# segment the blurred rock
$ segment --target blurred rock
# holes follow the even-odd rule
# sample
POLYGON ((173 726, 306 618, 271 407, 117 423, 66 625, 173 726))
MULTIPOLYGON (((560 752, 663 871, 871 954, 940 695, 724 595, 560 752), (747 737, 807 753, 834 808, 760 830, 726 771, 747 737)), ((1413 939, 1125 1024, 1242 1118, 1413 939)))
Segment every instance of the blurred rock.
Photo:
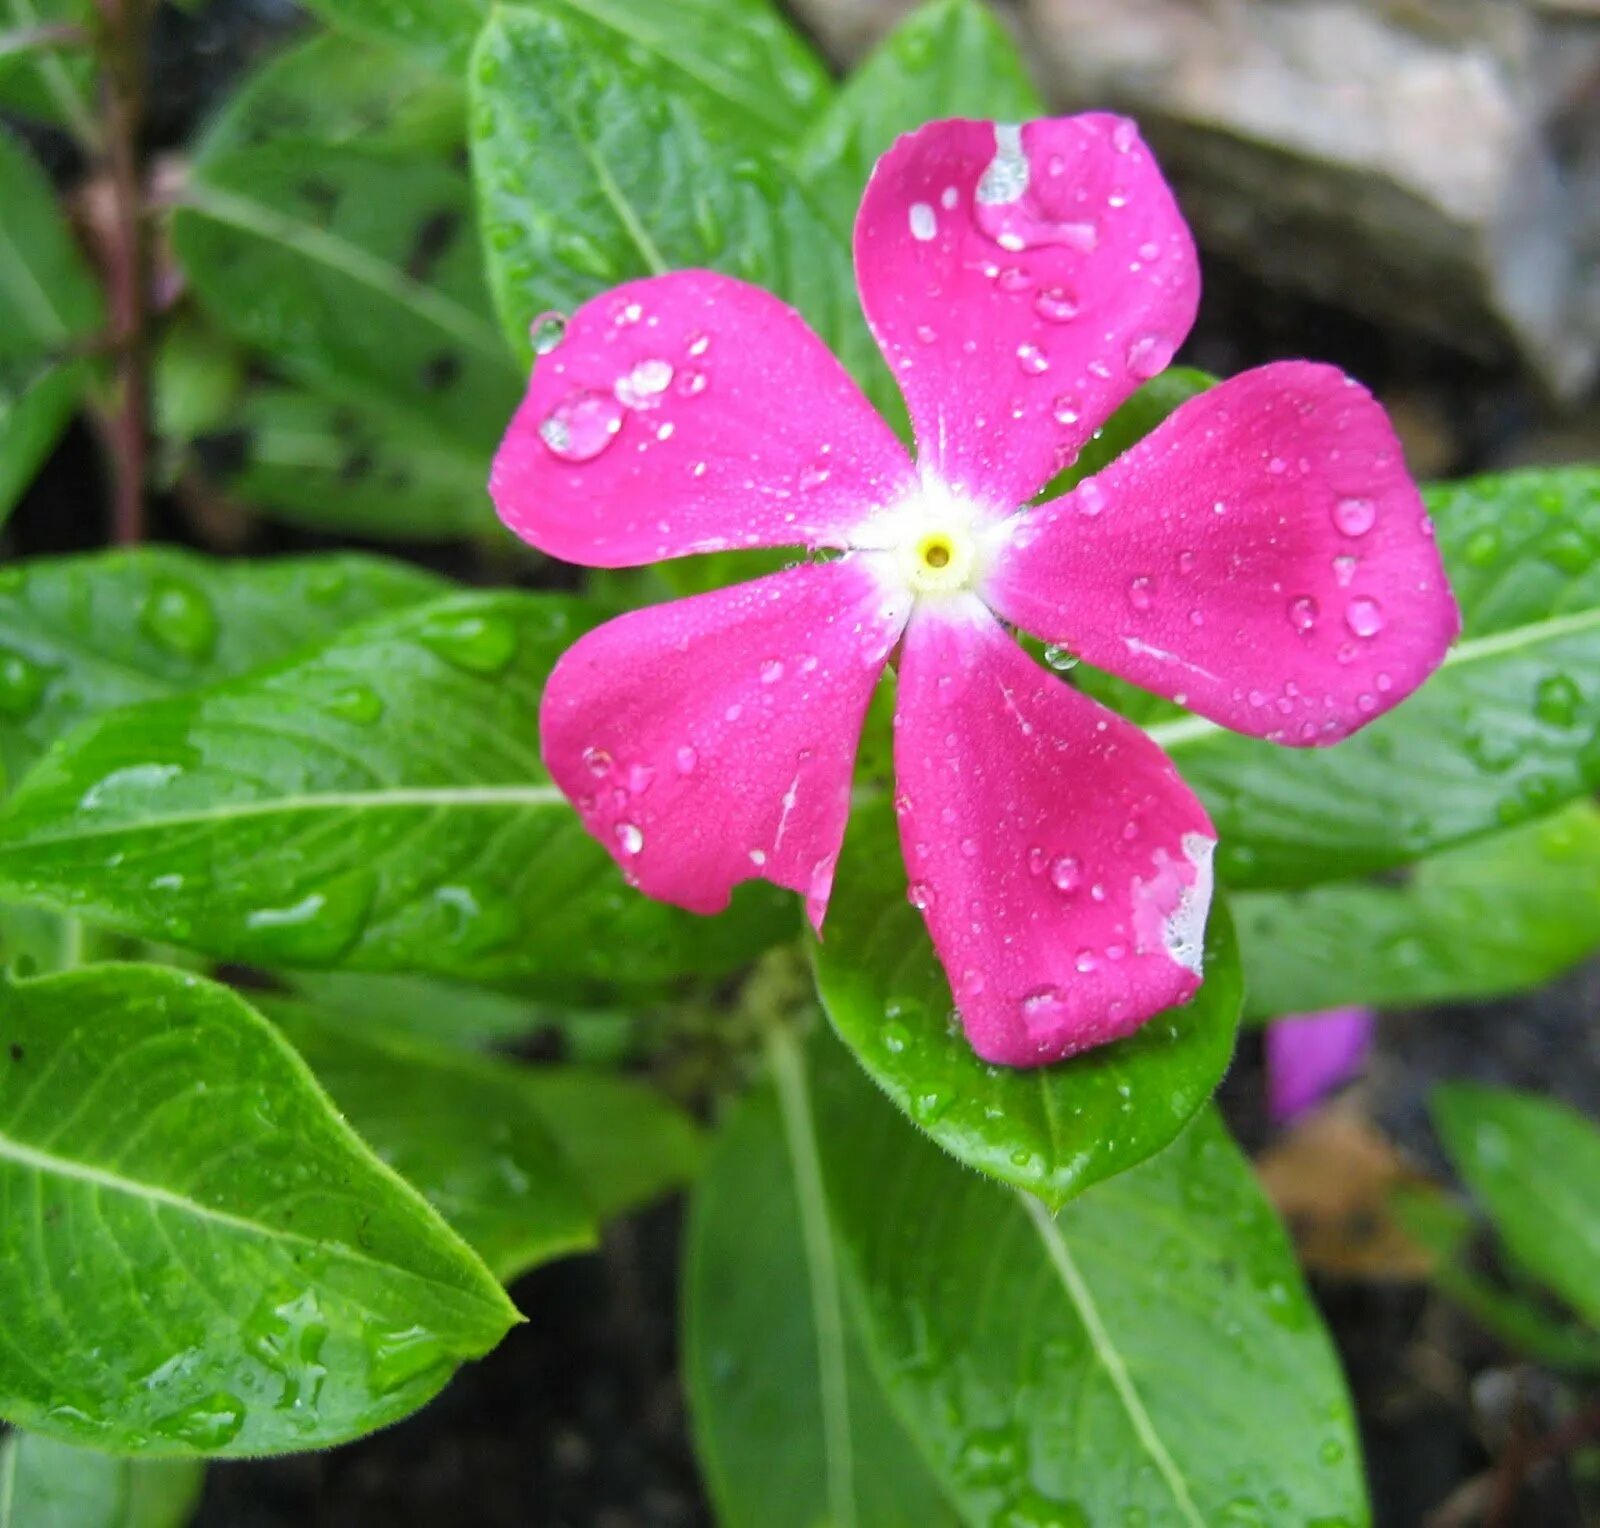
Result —
MULTIPOLYGON (((1600 0, 1003 0, 995 8, 1017 23, 1042 84, 1060 108, 1111 107, 1137 116, 1176 185, 1203 247, 1233 260, 1272 284, 1332 302, 1487 360, 1515 359, 1556 399, 1579 395, 1600 368, 1600 0)), ((792 0, 823 42, 842 59, 852 59, 910 8, 900 0, 792 0)))

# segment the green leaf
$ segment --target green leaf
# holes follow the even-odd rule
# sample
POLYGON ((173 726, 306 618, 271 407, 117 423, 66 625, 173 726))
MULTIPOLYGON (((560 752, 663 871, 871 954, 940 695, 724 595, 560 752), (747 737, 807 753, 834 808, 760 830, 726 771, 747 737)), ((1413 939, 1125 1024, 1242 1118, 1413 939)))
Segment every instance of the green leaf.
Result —
POLYGON ((15 1433, 0 1441, 0 1528, 184 1528, 199 1503, 204 1467, 196 1460, 137 1460, 82 1449, 31 1433, 15 1433))
POLYGON ((1328 749, 1287 749, 1228 733, 1196 718, 1152 729, 1205 801, 1220 832, 1218 871, 1240 887, 1295 886, 1390 868, 1543 815, 1600 787, 1600 469, 1579 467, 1514 473, 1431 489, 1427 495, 1440 546, 1463 613, 1466 632, 1441 669, 1416 696, 1354 737, 1328 749))
POLYGON ((410 52, 386 42, 317 35, 290 47, 262 65, 231 93, 204 135, 199 152, 207 158, 288 139, 321 146, 347 144, 420 157, 447 155, 465 139, 465 83, 455 74, 441 74, 410 52))
POLYGON ((446 163, 345 144, 316 144, 291 140, 204 156, 196 164, 173 223, 174 248, 202 303, 217 324, 306 384, 340 400, 361 404, 416 432, 424 445, 442 436, 479 451, 486 462, 520 396, 518 374, 491 318, 477 243, 471 233, 470 191, 465 175, 446 163))
POLYGON ((723 1126, 692 1200, 685 1265, 684 1362, 697 1448, 724 1528, 812 1528, 821 1523, 879 1528, 931 1528, 956 1521, 892 1411, 870 1366, 841 1275, 823 1188, 811 1111, 795 1041, 780 1035, 771 1050, 777 1087, 763 1086, 746 1097, 723 1126))
POLYGON ((644 982, 732 968, 791 931, 789 897, 764 884, 744 887, 730 916, 704 920, 635 894, 553 784, 536 754, 541 686, 558 656, 598 613, 577 597, 508 593, 453 596, 360 625, 312 652, 212 688, 115 712, 74 733, 36 767, 0 819, 0 885, 24 899, 82 911, 126 932, 264 966, 411 972, 500 984, 532 979, 644 982))
POLYGON ((1487 1210, 1510 1255, 1525 1272, 1564 1299, 1592 1325, 1600 1325, 1600 1129, 1562 1102, 1512 1091, 1455 1082, 1436 1089, 1431 1104, 1435 1125, 1451 1158, 1472 1192, 1487 1210))
POLYGON ((194 446, 203 470, 236 500, 268 511, 277 519, 315 529, 374 539, 429 539, 479 535, 498 526, 486 489, 486 455, 446 436, 422 432, 377 410, 270 383, 256 383, 227 418, 225 426, 199 436, 194 446))
POLYGON ((0 226, 0 520, 8 514, 65 427, 92 375, 87 363, 73 359, 73 350, 102 327, 105 318, 99 289, 64 220, 50 182, 21 145, 0 126, 0 206, 6 210, 0 226))
POLYGON ((393 1036, 469 1050, 478 1050, 525 1038, 547 1021, 548 1008, 527 997, 511 993, 412 976, 332 971, 293 973, 292 989, 325 1014, 336 1015, 341 1023, 381 1040, 393 1036))
POLYGON ((982 0, 933 0, 912 12, 852 73, 836 95, 813 120, 795 148, 793 159, 805 180, 842 229, 849 230, 875 161, 902 135, 932 120, 959 117, 1019 122, 1047 114, 1011 37, 982 0))
MULTIPOLYGON (((39 118, 68 128, 82 146, 93 147, 99 139, 94 109, 94 60, 87 49, 56 46, 30 48, 0 56, 0 108, 39 118)), ((88 28, 93 20, 90 0, 0 0, 0 32, 27 33, 43 26, 70 25, 88 28)))
POLYGON ((846 1058, 829 1049, 816 1056, 816 1123, 830 1208, 864 1299, 865 1323, 886 1385, 940 1480, 969 1523, 1346 1524, 1368 1523, 1353 1417, 1336 1358, 1301 1279, 1290 1247, 1246 1162, 1208 1111, 1162 1154, 1092 1190, 1053 1218, 1040 1202, 963 1171, 886 1107, 846 1058))
POLYGON ((858 377, 871 379, 882 397, 893 390, 860 314, 847 245, 784 169, 764 159, 745 118, 667 63, 642 57, 618 34, 566 6, 508 7, 494 12, 478 44, 472 69, 473 155, 491 282, 507 335, 525 361, 531 356, 530 323, 543 310, 569 311, 617 282, 687 266, 715 269, 762 286, 794 304, 858 377))
POLYGON ((1583 800, 1546 819, 1484 838, 1425 860, 1399 885, 1336 883, 1294 892, 1241 893, 1231 899, 1246 975, 1246 1015, 1257 1020, 1348 1005, 1397 1006, 1486 996, 1541 985, 1600 947, 1600 809, 1583 800))
POLYGON ((827 935, 814 949, 818 991, 833 1026, 869 1074, 901 1111, 965 1164, 1058 1206, 1092 1184, 1128 1168, 1168 1145, 1217 1087, 1231 1056, 1242 994, 1237 952, 1225 912, 1214 914, 1208 931, 1205 984, 1192 1004, 1152 1019, 1132 1038, 1049 1067, 1025 1069, 990 1066, 976 1056, 953 1018, 955 1003, 920 916, 907 900, 905 877, 891 805, 881 798, 856 808, 831 901, 827 935))
POLYGON ((1529 1293, 1501 1287, 1474 1267, 1472 1245, 1478 1225, 1471 1212, 1432 1188, 1397 1191, 1390 1202, 1404 1231, 1434 1258, 1431 1281, 1447 1296, 1520 1355, 1557 1368, 1590 1371, 1600 1368, 1600 1336, 1554 1317, 1529 1293))
POLYGON ((328 1446, 394 1421, 433 1396, 460 1362, 489 1351, 518 1317, 489 1272, 425 1202, 365 1149, 274 1029, 227 989, 164 967, 102 965, 15 985, 0 995, 0 1297, 6 1316, 0 1351, 0 1415, 58 1439, 129 1453, 251 1455, 328 1446))
POLYGON ((151 548, 44 559, 0 569, 0 764, 9 778, 21 774, 53 740, 87 717, 239 674, 330 636, 366 616, 416 603, 446 588, 440 579, 403 564, 354 554, 324 555, 267 562, 215 561, 175 548, 151 548))
POLYGON ((344 1115, 378 1156, 428 1200, 505 1284, 538 1264, 596 1244, 596 1228, 581 1184, 523 1087, 523 1069, 511 1064, 400 1039, 376 1040, 369 1034, 353 1034, 306 1004, 268 999, 260 1005, 305 1060, 344 1115))
MULTIPOLYGON (((822 64, 767 0, 674 0, 669 9, 655 0, 544 0, 541 9, 580 18, 616 42, 675 65, 760 131, 779 139, 787 136, 824 101, 831 86, 822 64)), ((309 0, 309 7, 333 25, 367 35, 389 37, 452 69, 463 63, 481 23, 495 11, 489 0, 309 0)))

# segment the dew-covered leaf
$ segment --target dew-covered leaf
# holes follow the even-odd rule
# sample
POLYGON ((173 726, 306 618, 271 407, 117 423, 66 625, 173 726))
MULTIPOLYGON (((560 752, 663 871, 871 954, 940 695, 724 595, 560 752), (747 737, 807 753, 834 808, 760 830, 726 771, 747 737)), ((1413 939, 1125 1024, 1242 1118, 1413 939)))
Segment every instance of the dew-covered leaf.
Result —
POLYGON ((1436 1090, 1431 1101, 1434 1121, 1448 1153, 1476 1198, 1483 1204, 1514 1262, 1526 1273, 1565 1300, 1592 1325, 1600 1326, 1600 1127, 1564 1103, 1532 1094, 1454 1082, 1436 1090))
POLYGON ((329 1446, 398 1419, 434 1395, 458 1364, 493 1348, 517 1316, 485 1266, 422 1199, 376 1159, 340 1118, 301 1061, 269 1024, 226 988, 164 967, 106 964, 14 985, 0 992, 0 1281, 6 1318, 0 1349, 0 1416, 52 1437, 126 1453, 250 1455, 329 1446))
POLYGON ((834 1225, 863 1298, 864 1323, 891 1396, 965 1521, 976 1523, 1344 1524, 1368 1524, 1353 1415, 1334 1352, 1301 1279, 1290 1247, 1248 1164, 1207 1110, 1167 1150, 1077 1199, 1053 1218, 1040 1202, 963 1170, 887 1107, 847 1058, 830 1047, 815 1053, 817 1134, 834 1225))
POLYGON ((505 1284, 543 1261, 596 1244, 596 1226, 582 1184, 523 1086, 525 1069, 506 1062, 396 1038, 379 1041, 369 1033, 354 1032, 304 1003, 267 999, 262 1008, 293 1045, 366 1144, 437 1209, 505 1284))
MULTIPOLYGON (((1426 494, 1443 556, 1463 613, 1464 635, 1426 686, 1393 712, 1331 749, 1289 749, 1231 734, 1195 718, 1151 729, 1204 800, 1219 831, 1218 872, 1241 888, 1295 886, 1387 869, 1543 815, 1600 787, 1600 469, 1580 467, 1511 473, 1431 489, 1426 494)), ((1380 694, 1387 676, 1375 670, 1372 694, 1380 694)))
POLYGON ((192 443, 203 472, 234 499, 270 513, 275 518, 315 529, 374 539, 425 539, 470 536, 498 528, 486 490, 485 456, 445 433, 431 432, 359 404, 271 383, 256 383, 221 425, 201 435, 192 443))
POLYGON ((1246 1017, 1260 1019, 1350 1005, 1397 1006, 1487 996, 1543 984, 1600 947, 1600 809, 1583 800, 1549 817, 1424 859, 1402 884, 1333 883, 1297 891, 1238 893, 1230 901, 1240 941, 1246 980, 1246 1017))
POLYGON ((506 592, 452 596, 359 625, 310 652, 221 685, 115 712, 75 732, 37 765, 0 819, 0 887, 17 897, 77 911, 134 934, 264 966, 406 971, 501 984, 535 978, 643 983, 732 967, 791 931, 789 897, 764 884, 742 887, 729 914, 705 920, 635 894, 550 780, 536 752, 541 686, 558 656, 599 613, 577 597, 506 592))
POLYGON ((205 1466, 196 1459, 143 1459, 124 1457, 73 1446, 35 1433, 13 1433, 0 1441, 0 1528, 184 1528, 198 1506, 205 1466))
POLYGON ((0 126, 0 317, 0 520, 9 513, 67 423, 91 377, 90 367, 74 353, 101 328, 105 317, 99 289, 64 220, 50 182, 23 147, 0 126))
POLYGON ((841 858, 825 933, 814 954, 818 991, 832 1024, 868 1073, 906 1115, 963 1163, 1056 1205, 1163 1149, 1211 1097, 1231 1057, 1242 996, 1237 950, 1225 909, 1214 910, 1208 931, 1204 985, 1191 1004, 1154 1018, 1131 1038, 1048 1067, 1019 1069, 987 1065, 974 1053, 959 1027, 948 982, 916 909, 909 902, 892 808, 880 798, 857 807, 841 858))
MULTIPOLYGON (((567 312, 617 282, 679 268, 708 267, 756 283, 793 303, 853 371, 886 398, 893 390, 860 314, 846 240, 822 215, 787 170, 764 158, 747 119, 664 59, 643 58, 615 32, 565 5, 540 8, 504 7, 495 12, 478 43, 472 67, 473 158, 491 282, 506 331, 525 361, 531 356, 530 323, 544 310, 567 312)), ((773 399, 773 407, 803 406, 803 400, 773 399)))
POLYGON ((1014 41, 991 9, 979 0, 935 0, 916 9, 859 65, 805 131, 791 155, 800 173, 841 230, 849 231, 874 164, 899 136, 938 118, 971 118, 1018 122, 1045 115, 1045 107, 1024 66, 1014 41))
POLYGON ((825 1200, 810 1101, 793 1039, 782 1037, 773 1046, 776 1086, 767 1083, 745 1097, 721 1128, 691 1203, 684 1278, 684 1366, 698 1453, 724 1528, 813 1528, 822 1522, 876 1528, 937 1528, 957 1522, 896 1418, 867 1359, 825 1200))
POLYGON ((517 373, 491 316, 464 172, 434 159, 339 143, 314 145, 293 139, 202 156, 194 165, 173 223, 174 248, 202 304, 217 324, 303 382, 334 398, 348 399, 421 431, 425 440, 445 434, 488 458, 518 398, 517 373))
POLYGON ((403 564, 355 554, 333 554, 269 561, 220 561, 172 548, 150 548, 40 559, 0 570, 0 762, 9 781, 20 775, 48 744, 82 720, 113 709, 226 679, 315 643, 366 617, 436 596, 447 587, 439 578, 403 564))

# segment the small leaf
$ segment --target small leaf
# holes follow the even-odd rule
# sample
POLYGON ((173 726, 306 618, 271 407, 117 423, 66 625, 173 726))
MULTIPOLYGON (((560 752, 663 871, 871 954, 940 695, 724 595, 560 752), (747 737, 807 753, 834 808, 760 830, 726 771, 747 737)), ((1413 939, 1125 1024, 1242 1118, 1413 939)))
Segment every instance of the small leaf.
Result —
POLYGON ((0 819, 0 888, 138 935, 268 967, 401 971, 503 985, 529 979, 643 983, 734 968, 791 930, 789 897, 765 884, 742 888, 729 915, 705 920, 635 894, 550 780, 536 752, 540 690, 557 657, 600 612, 580 598, 503 593, 453 596, 357 626, 310 653, 212 688, 117 711, 74 733, 36 767, 0 819))
POLYGON ((126 1458, 75 1447, 32 1433, 14 1433, 0 1441, 0 1528, 185 1528, 199 1503, 205 1467, 194 1459, 155 1460, 126 1458))
POLYGON ((886 400, 894 391, 860 314, 847 244, 785 170, 765 159, 747 119, 667 62, 645 58, 612 29, 580 17, 576 5, 504 8, 494 12, 476 48, 472 72, 474 165, 491 280, 506 332, 525 362, 532 354, 529 325, 544 309, 566 312, 618 282, 677 268, 704 266, 761 285, 794 304, 848 365, 886 400))
POLYGON ((1398 1006, 1486 996, 1544 984, 1600 947, 1600 809, 1583 800, 1547 818, 1424 859, 1401 885, 1334 883, 1295 892, 1241 893, 1231 898, 1246 975, 1246 1016, 1258 1020, 1349 1005, 1398 1006))
POLYGON ((817 1134, 835 1227, 863 1296, 864 1322, 886 1386, 940 1481, 968 1522, 1221 1524, 1230 1522, 1367 1524, 1357 1435, 1336 1357, 1305 1289, 1290 1248, 1245 1159, 1207 1111, 1166 1151, 1084 1195, 1054 1218, 1039 1202, 964 1171, 885 1106, 845 1056, 826 1046, 815 1056, 817 1134))
POLYGON ((955 1004, 919 913, 910 905, 892 810, 882 798, 855 811, 832 898, 826 932, 814 955, 819 995, 836 1031, 899 1109, 966 1165, 1058 1205, 1095 1183, 1165 1148, 1214 1092, 1230 1060, 1242 994, 1237 954, 1226 913, 1214 913, 1208 933, 1205 983, 1192 1004, 1151 1019, 1134 1037, 1052 1066, 1025 1070, 987 1065, 974 1053, 955 1019, 955 1004))
POLYGON ((328 1446, 397 1420, 434 1395, 457 1365, 492 1348, 517 1317, 486 1268, 424 1201, 366 1150, 276 1031, 226 988, 163 967, 102 965, 15 985, 0 994, 0 1201, 0 1278, 8 1341, 0 1346, 0 1416, 53 1437, 124 1453, 250 1455, 328 1446))
MULTIPOLYGON (((1302 885, 1383 870, 1544 815, 1600 785, 1600 471, 1582 467, 1512 473, 1431 489, 1427 496, 1445 563, 1464 616, 1465 632, 1440 669, 1414 697, 1353 737, 1327 749, 1288 749, 1231 734, 1195 717, 1151 729, 1205 801, 1219 830, 1218 872, 1234 886, 1260 888, 1302 885)), ((1373 695, 1381 694, 1386 675, 1372 673, 1373 695)))
POLYGON ((1525 1272, 1567 1301, 1592 1325, 1600 1325, 1600 1129, 1562 1102, 1513 1091, 1455 1082, 1436 1089, 1432 1099, 1433 1119, 1450 1157, 1476 1198, 1482 1202, 1513 1259, 1525 1272))
MULTIPOLYGON (((94 104, 95 62, 88 49, 66 49, 56 44, 0 55, 0 109, 38 118, 69 129, 81 145, 92 147, 97 143, 98 129, 94 104)), ((66 25, 87 28, 93 23, 91 0, 0 0, 0 32, 29 32, 42 26, 66 25)))
POLYGON ((913 11, 852 73, 836 95, 811 122, 792 154, 804 179, 843 231, 849 231, 874 164, 899 136, 938 118, 972 118, 1016 122, 1044 116, 1047 110, 1028 76, 1013 40, 989 8, 977 0, 933 0, 913 11))
POLYGON ((812 1528, 823 1523, 879 1528, 931 1528, 956 1521, 896 1418, 871 1368, 846 1289, 823 1191, 809 1097, 793 1039, 783 1036, 772 1043, 776 1088, 766 1084, 744 1098, 722 1128, 692 1201, 684 1277, 684 1364, 698 1451, 724 1528, 812 1528))
POLYGON ((596 1245, 596 1228, 580 1182, 522 1087, 522 1067, 405 1040, 351 1034, 307 1004, 268 999, 259 1005, 291 1042, 344 1115, 378 1156, 434 1206, 504 1284, 550 1259, 596 1245))
POLYGON ((214 561, 179 549, 153 548, 41 559, 0 569, 0 763, 9 777, 19 776, 50 742, 89 716, 239 674, 282 657, 369 615, 414 604, 448 587, 432 575, 396 562, 351 553, 264 562, 214 561))

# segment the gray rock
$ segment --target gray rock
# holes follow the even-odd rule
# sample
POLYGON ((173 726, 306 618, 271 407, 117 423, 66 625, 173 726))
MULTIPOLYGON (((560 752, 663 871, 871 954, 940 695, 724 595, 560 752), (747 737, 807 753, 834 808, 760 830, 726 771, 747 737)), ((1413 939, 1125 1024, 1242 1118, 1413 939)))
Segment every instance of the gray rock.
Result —
MULTIPOLYGON (((1269 281, 1491 359, 1514 356, 1555 399, 1577 396, 1600 370, 1600 0, 1017 0, 997 8, 1016 17, 1041 82, 1059 108, 1113 107, 1136 117, 1163 161, 1202 244, 1269 281)), ((796 0, 838 56, 852 58, 906 9, 898 0, 796 0)))

